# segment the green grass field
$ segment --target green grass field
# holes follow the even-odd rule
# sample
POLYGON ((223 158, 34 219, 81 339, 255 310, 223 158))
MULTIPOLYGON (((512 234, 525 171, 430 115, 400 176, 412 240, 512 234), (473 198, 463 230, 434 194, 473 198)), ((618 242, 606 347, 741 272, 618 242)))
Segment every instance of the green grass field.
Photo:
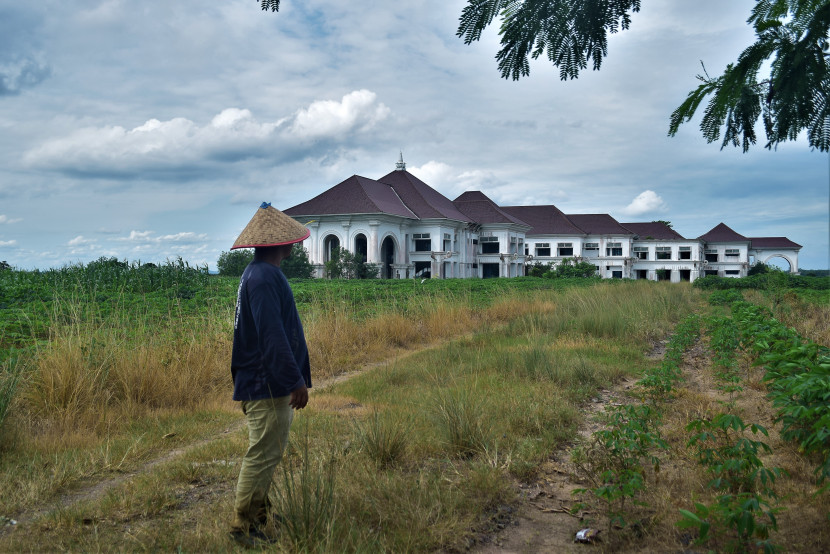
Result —
MULTIPOLYGON (((275 552, 423 552, 466 548, 488 525, 494 511, 516 500, 513 481, 530 479, 553 450, 571 439, 584 418, 582 402, 624 376, 641 374, 654 363, 645 357, 688 314, 703 309, 705 295, 687 284, 521 279, 490 280, 374 281, 311 281, 292 283, 306 329, 316 384, 308 409, 298 413, 284 470, 277 475, 287 521, 275 552), (368 366, 342 383, 330 380, 368 366)), ((126 550, 226 551, 233 547, 226 539, 238 464, 247 440, 240 413, 230 398, 231 318, 238 280, 209 276, 198 269, 176 264, 162 268, 131 267, 73 268, 53 272, 0 274, 0 336, 5 415, 0 434, 0 517, 19 519, 19 525, 0 528, 0 550, 126 550)))

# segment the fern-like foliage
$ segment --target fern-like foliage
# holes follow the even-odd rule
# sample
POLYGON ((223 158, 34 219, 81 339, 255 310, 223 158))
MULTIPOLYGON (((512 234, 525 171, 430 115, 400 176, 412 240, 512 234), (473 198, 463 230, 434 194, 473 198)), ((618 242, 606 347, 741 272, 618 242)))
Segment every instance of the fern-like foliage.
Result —
POLYGON ((280 0, 260 0, 261 8, 264 12, 269 10, 273 12, 277 12, 279 10, 280 0))
POLYGON ((640 11, 640 0, 469 0, 460 17, 457 36, 462 37, 466 44, 479 40, 484 29, 491 24, 497 15, 501 18, 501 48, 496 56, 502 77, 516 80, 529 75, 529 60, 538 58, 543 55, 559 69, 561 80, 576 79, 580 71, 587 68, 590 61, 595 70, 599 69, 603 59, 607 54, 607 34, 630 28, 630 13, 640 11))
POLYGON ((674 136, 681 124, 690 121, 705 98, 710 97, 700 124, 703 136, 710 142, 721 140, 721 149, 727 145, 740 146, 745 153, 756 141, 755 124, 762 119, 767 140, 766 147, 772 148, 788 140, 795 140, 802 130, 806 130, 810 146, 821 151, 830 151, 830 107, 828 103, 830 88, 828 33, 830 29, 830 0, 758 0, 748 21, 755 28, 757 41, 742 52, 736 63, 728 65, 722 76, 712 78, 705 72, 697 78, 702 82, 671 115, 669 135, 674 136), (770 60, 769 75, 759 81, 759 74, 770 60))

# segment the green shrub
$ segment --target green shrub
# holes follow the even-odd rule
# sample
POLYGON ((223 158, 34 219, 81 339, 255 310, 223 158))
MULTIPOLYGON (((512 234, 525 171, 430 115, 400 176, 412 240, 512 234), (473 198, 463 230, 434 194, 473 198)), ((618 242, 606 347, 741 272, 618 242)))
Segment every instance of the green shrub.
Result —
POLYGON ((254 253, 253 249, 237 249, 221 253, 217 262, 217 267, 220 275, 238 277, 242 275, 246 267, 254 259, 254 253))
POLYGON ((312 278, 314 270, 308 256, 308 252, 300 243, 296 243, 293 247, 291 256, 282 261, 280 267, 285 276, 290 279, 308 279, 312 278))

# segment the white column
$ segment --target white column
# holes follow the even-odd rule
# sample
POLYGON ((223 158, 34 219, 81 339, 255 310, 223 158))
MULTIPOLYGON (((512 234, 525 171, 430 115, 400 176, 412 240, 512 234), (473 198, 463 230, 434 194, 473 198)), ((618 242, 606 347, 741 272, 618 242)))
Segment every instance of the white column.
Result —
POLYGON ((367 262, 372 263, 379 263, 379 256, 378 231, 379 222, 369 222, 370 229, 370 233, 367 257, 368 258, 367 262))
POLYGON ((319 244, 320 240, 319 233, 319 222, 314 222, 308 225, 311 230, 311 236, 309 252, 309 257, 312 264, 322 263, 322 259, 319 254, 323 247, 319 244))

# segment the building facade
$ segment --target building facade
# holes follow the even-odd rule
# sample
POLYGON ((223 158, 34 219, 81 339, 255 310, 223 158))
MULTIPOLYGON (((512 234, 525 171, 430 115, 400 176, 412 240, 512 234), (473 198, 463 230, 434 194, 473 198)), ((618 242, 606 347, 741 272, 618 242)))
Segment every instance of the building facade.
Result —
POLYGON ((657 280, 690 281, 709 274, 730 277, 745 277, 752 264, 779 257, 789 262, 791 273, 798 273, 798 253, 801 246, 784 237, 746 238, 721 223, 702 236, 692 239, 685 238, 663 222, 620 223, 608 214, 565 214, 554 206, 499 206, 480 191, 468 191, 451 201, 409 172, 401 156, 394 171, 376 180, 354 175, 306 202, 283 211, 311 229, 310 237, 303 242, 317 277, 325 277, 325 264, 331 259, 335 248, 345 249, 379 268, 380 278, 482 278, 523 276, 531 262, 556 265, 566 258, 593 263, 601 277, 657 280))

